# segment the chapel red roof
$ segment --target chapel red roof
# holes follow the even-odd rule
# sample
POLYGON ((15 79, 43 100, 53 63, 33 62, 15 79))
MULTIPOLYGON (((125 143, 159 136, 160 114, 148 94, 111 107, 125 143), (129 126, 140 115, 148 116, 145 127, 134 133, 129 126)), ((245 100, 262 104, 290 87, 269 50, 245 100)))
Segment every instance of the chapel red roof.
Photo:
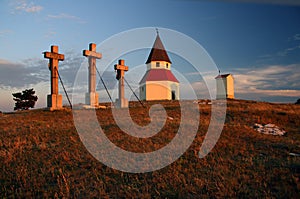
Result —
POLYGON ((170 70, 162 69, 150 69, 152 70, 148 70, 140 82, 141 85, 147 81, 170 81, 179 83, 179 82, 170 70))
POLYGON ((169 58, 167 53, 161 40, 159 36, 159 34, 158 33, 155 41, 151 50, 148 58, 146 62, 146 64, 150 63, 152 61, 165 61, 171 63, 172 63, 169 58))

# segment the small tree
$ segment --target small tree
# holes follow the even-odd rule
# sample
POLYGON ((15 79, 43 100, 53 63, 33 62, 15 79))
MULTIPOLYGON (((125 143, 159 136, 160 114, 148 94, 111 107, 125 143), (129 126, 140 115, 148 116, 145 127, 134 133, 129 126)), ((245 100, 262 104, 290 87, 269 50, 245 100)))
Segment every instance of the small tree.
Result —
POLYGON ((32 89, 27 89, 21 92, 11 94, 14 96, 13 100, 16 101, 15 105, 14 110, 28 110, 30 108, 34 108, 35 104, 38 99, 38 97, 34 95, 35 93, 35 92, 32 87, 32 89))
POLYGON ((295 104, 300 104, 300 98, 299 98, 295 104))

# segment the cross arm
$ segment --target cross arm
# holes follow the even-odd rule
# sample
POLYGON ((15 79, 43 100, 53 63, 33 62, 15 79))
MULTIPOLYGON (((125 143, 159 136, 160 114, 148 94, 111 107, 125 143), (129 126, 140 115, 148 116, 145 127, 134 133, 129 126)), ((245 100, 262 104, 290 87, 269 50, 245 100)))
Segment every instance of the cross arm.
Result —
POLYGON ((128 71, 128 66, 127 66, 116 64, 115 66, 114 64, 114 69, 117 70, 121 70, 128 71))
POLYGON ((53 59, 58 59, 56 60, 63 61, 64 60, 64 56, 65 55, 56 53, 48 52, 43 52, 44 56, 44 58, 53 59))
POLYGON ((93 51, 87 50, 83 50, 83 56, 96 58, 97 59, 101 59, 102 58, 102 54, 100 53, 95 52, 93 51))

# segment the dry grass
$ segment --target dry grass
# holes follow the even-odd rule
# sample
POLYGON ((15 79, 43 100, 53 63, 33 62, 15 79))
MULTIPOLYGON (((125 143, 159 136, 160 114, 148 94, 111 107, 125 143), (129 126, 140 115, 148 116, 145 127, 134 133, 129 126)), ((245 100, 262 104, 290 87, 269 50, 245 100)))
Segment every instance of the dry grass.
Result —
MULTIPOLYGON (((210 116, 210 105, 199 105, 201 116, 198 133, 191 147, 176 162, 160 170, 143 174, 134 174, 121 172, 110 168, 97 161, 89 154, 80 140, 73 123, 72 112, 68 111, 49 112, 41 110, 28 111, 11 114, 4 114, 0 116, 0 163, 1 167, 0 180, 0 198, 23 197, 37 197, 66 198, 73 197, 88 198, 92 197, 115 198, 119 197, 150 198, 172 198, 176 197, 187 198, 201 197, 206 198, 236 197, 241 198, 300 198, 300 157, 292 156, 288 153, 300 153, 300 106, 289 104, 276 104, 248 101, 233 100, 228 102, 228 106, 225 127, 215 148, 203 159, 198 158, 198 152, 208 127, 210 116), (287 135, 281 137, 269 135, 258 134, 249 126, 255 123, 274 123, 287 131, 287 135)), ((111 109, 97 111, 97 117, 107 136, 120 147, 134 152, 151 151, 162 147, 172 139, 177 131, 180 120, 180 110, 178 103, 160 102, 165 105, 167 114, 175 119, 169 121, 161 132, 149 139, 140 139, 131 137, 122 133, 111 117, 111 109)), ((135 103, 131 103, 131 115, 134 121, 142 125, 148 124, 149 120, 147 111, 135 103)))

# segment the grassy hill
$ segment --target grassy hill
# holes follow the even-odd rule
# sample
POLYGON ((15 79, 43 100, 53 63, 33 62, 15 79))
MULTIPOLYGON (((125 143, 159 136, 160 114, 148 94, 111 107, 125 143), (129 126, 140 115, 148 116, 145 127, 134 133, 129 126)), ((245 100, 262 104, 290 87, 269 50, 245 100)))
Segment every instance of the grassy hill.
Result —
MULTIPOLYGON (((92 197, 115 198, 120 197, 157 198, 200 198, 219 198, 223 197, 256 198, 268 197, 283 198, 300 198, 300 157, 289 153, 300 154, 300 106, 291 104, 275 104, 259 102, 238 100, 227 101, 227 112, 225 125, 220 138, 215 147, 205 158, 199 159, 198 152, 207 130, 210 118, 210 105, 199 104, 200 124, 196 138, 188 150, 176 161, 163 169, 149 173, 139 174, 126 173, 112 169, 97 161, 86 149, 80 140, 74 125, 72 112, 68 110, 51 112, 43 110, 36 110, 0 115, 0 198, 23 197, 49 197, 53 198, 72 197, 88 198, 92 197), (273 123, 289 132, 284 136, 276 136, 260 134, 250 127, 255 123, 273 123)), ((122 148, 126 148, 129 143, 137 143, 127 150, 138 152, 155 150, 162 147, 172 139, 179 126, 180 118, 180 108, 177 102, 160 102, 165 106, 167 114, 175 119, 168 121, 162 131, 152 138, 146 139, 134 138, 124 134, 113 121, 111 109, 97 110, 97 117, 108 138, 122 148)), ((136 103, 131 103, 130 113, 134 121, 140 124, 147 124, 149 120, 147 110, 141 107, 136 103)))

